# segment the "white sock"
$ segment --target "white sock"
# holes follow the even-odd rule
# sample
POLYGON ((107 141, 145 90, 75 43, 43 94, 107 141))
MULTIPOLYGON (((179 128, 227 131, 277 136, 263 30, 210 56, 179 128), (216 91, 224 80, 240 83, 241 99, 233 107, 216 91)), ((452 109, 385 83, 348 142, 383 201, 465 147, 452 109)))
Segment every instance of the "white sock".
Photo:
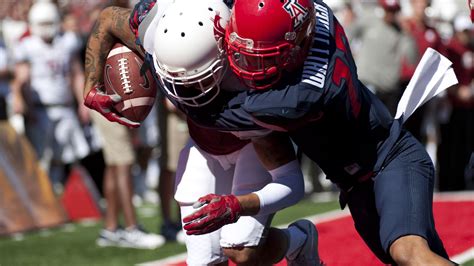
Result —
POLYGON ((289 246, 285 256, 290 259, 294 259, 299 252, 301 247, 302 247, 306 240, 307 236, 306 234, 297 227, 295 226, 291 226, 286 229, 282 229, 288 237, 289 241, 289 246))

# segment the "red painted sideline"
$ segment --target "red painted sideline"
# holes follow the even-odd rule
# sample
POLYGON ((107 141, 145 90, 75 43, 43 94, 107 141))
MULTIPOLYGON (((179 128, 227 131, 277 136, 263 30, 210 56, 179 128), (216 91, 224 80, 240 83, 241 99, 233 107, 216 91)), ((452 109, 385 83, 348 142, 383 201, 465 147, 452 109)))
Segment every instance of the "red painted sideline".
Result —
MULTIPOLYGON (((348 265, 355 266, 359 265, 364 266, 369 265, 373 266, 384 265, 373 255, 354 229, 353 223, 351 217, 345 217, 330 221, 317 224, 320 238, 319 241, 320 245, 319 250, 321 257, 328 266, 342 266, 348 265)), ((462 201, 458 202, 434 202, 434 212, 437 230, 444 243, 446 249, 449 255, 453 256, 465 251, 470 248, 474 247, 474 207, 474 201, 462 201)), ((183 266, 187 265, 183 262, 169 265, 183 266)), ((275 265, 281 266, 286 265, 285 260, 275 265)))
POLYGON ((65 188, 65 190, 61 198, 61 201, 71 221, 77 221, 85 219, 90 219, 97 220, 102 218, 101 210, 98 204, 99 195, 98 194, 97 189, 93 183, 91 178, 85 170, 80 167, 74 167, 69 176, 65 188))

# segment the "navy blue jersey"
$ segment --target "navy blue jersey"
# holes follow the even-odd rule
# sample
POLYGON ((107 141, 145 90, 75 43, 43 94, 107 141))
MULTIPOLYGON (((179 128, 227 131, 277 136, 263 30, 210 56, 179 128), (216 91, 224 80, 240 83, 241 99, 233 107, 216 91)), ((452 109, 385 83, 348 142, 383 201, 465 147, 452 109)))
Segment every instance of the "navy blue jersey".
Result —
POLYGON ((388 137, 393 118, 383 104, 358 80, 356 67, 343 29, 327 5, 320 1, 315 1, 316 19, 314 41, 304 64, 298 71, 287 73, 278 85, 267 90, 250 90, 241 92, 229 91, 222 91, 214 101, 204 107, 191 107, 183 105, 169 97, 171 101, 193 121, 203 127, 225 131, 246 131, 268 128, 280 131, 286 131, 299 148, 310 158, 317 163, 332 181, 347 186, 356 181, 371 175, 379 159, 380 148, 388 137))
POLYGON ((268 90, 254 90, 223 96, 220 103, 217 101, 207 108, 203 109, 187 110, 191 119, 202 125, 231 131, 250 130, 259 126, 281 131, 286 131, 299 148, 322 168, 322 169, 333 182, 348 184, 362 178, 370 176, 378 159, 380 148, 387 138, 393 119, 383 104, 358 80, 356 67, 343 29, 333 15, 332 11, 323 2, 315 1, 317 20, 313 45, 301 69, 293 73, 287 73, 278 85, 268 90))
POLYGON ((317 20, 313 44, 301 70, 296 74, 286 79, 284 83, 270 90, 249 92, 242 106, 252 117, 265 126, 287 131, 298 147, 310 158, 317 163, 331 180, 337 183, 343 183, 370 176, 377 161, 378 149, 388 136, 392 118, 390 114, 379 100, 358 80, 356 67, 343 29, 330 10, 323 2, 315 2, 317 20))

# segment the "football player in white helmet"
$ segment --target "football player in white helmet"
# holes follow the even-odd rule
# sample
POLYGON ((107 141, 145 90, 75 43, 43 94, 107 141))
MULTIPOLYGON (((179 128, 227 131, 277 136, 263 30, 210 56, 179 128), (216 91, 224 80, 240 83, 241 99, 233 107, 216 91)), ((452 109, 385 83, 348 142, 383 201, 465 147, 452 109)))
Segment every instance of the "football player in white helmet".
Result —
POLYGON ((81 100, 81 86, 84 76, 79 57, 79 53, 81 45, 80 39, 72 32, 60 32, 61 21, 59 11, 54 3, 41 1, 34 4, 29 11, 28 18, 30 34, 22 38, 14 50, 15 70, 15 77, 11 85, 12 93, 12 108, 15 113, 22 114, 25 120, 25 133, 32 144, 40 160, 45 167, 55 187, 60 189, 66 175, 65 165, 70 164, 86 156, 89 152, 89 147, 79 120, 78 112, 87 113, 87 109, 80 105, 78 110, 75 103, 81 100))
POLYGON ((215 41, 221 36, 214 36, 214 27, 226 22, 229 18, 228 9, 223 2, 214 3, 214 8, 219 9, 211 11, 206 8, 197 8, 193 10, 194 6, 184 1, 178 1, 165 11, 156 27, 153 39, 145 41, 153 41, 153 50, 154 66, 162 84, 169 96, 186 105, 196 107, 206 105, 216 97, 220 90, 220 84, 227 67, 225 63, 225 53, 222 47, 222 39, 215 41))
MULTIPOLYGON (((299 221, 282 230, 268 227, 275 211, 294 204, 304 196, 303 178, 291 144, 286 138, 270 149, 257 153, 249 140, 242 140, 229 133, 203 128, 192 121, 193 109, 220 108, 215 102, 220 97, 225 97, 227 89, 237 90, 246 89, 226 68, 224 53, 220 44, 224 34, 224 28, 230 15, 229 8, 220 0, 187 1, 183 0, 168 0, 158 1, 147 0, 139 2, 133 11, 112 7, 103 11, 87 45, 85 100, 86 105, 102 114, 110 120, 132 127, 139 125, 125 119, 111 109, 113 99, 101 91, 103 60, 117 37, 128 46, 144 53, 149 64, 156 72, 164 93, 170 101, 187 115, 191 139, 181 152, 177 173, 175 198, 180 204, 182 217, 192 214, 198 206, 193 204, 207 194, 234 194, 213 199, 213 203, 233 209, 228 212, 214 214, 221 217, 221 222, 210 227, 207 234, 186 236, 187 265, 227 265, 227 257, 238 264, 273 264, 286 256, 292 260, 304 258, 308 265, 319 265, 316 228, 310 221, 299 221), (245 206, 246 200, 237 198, 251 191, 266 191, 252 197, 268 196, 262 199, 267 205, 262 209, 258 206, 245 206), (263 167, 259 160, 261 152, 274 152, 281 154, 278 162, 264 162, 270 171, 263 167), (277 188, 275 193, 268 193, 269 186, 273 189, 277 188), (130 16, 130 25, 125 21, 130 16), (219 229, 223 224, 229 224, 219 229)), ((262 132, 250 132, 257 135, 269 134, 269 129, 262 132)), ((273 140, 280 138, 272 135, 273 140)))

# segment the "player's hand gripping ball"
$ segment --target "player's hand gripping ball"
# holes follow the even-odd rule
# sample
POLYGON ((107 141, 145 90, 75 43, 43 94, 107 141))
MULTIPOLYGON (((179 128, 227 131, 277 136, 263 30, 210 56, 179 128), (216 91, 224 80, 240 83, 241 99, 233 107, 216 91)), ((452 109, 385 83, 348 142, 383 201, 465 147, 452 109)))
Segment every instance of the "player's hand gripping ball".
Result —
POLYGON ((104 83, 107 95, 119 95, 122 99, 113 105, 114 109, 120 114, 126 118, 134 122, 142 122, 150 112, 155 102, 157 91, 157 85, 151 72, 152 70, 145 65, 143 59, 137 54, 121 43, 116 43, 108 55, 105 66, 104 73, 104 83))

